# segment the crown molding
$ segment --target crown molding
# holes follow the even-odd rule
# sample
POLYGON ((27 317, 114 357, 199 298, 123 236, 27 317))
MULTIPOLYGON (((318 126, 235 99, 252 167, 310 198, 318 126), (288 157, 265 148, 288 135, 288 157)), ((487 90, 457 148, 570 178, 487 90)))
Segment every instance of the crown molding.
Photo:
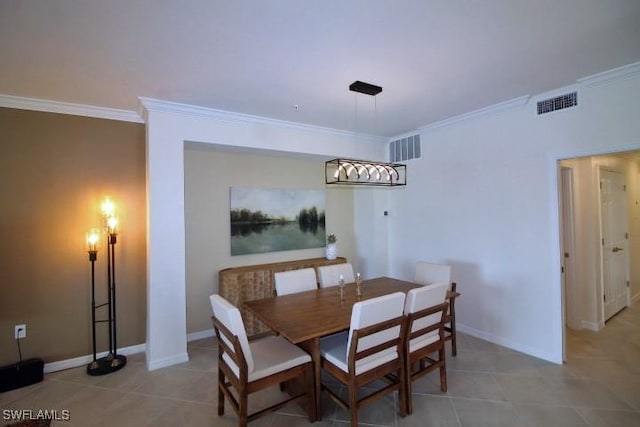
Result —
POLYGON ((526 95, 486 107, 456 116, 424 126, 418 128, 418 132, 424 132, 444 127, 446 127, 466 121, 508 110, 521 107, 527 104, 530 98, 530 95, 526 95))
POLYGON ((253 124, 270 126, 309 132, 333 134, 350 138, 365 138, 372 141, 384 143, 387 142, 387 138, 380 136, 366 134, 294 122, 246 114, 211 108, 173 102, 143 97, 139 97, 138 115, 148 121, 148 112, 161 112, 193 116, 228 122, 239 122, 245 124, 253 124))
POLYGON ((103 107, 40 99, 15 96, 0 94, 0 107, 37 111, 56 113, 96 118, 139 123, 143 123, 142 118, 135 111, 103 107))
POLYGON ((637 62, 609 70, 579 79, 577 81, 582 84, 589 87, 595 87, 613 82, 619 80, 635 76, 640 74, 640 62, 637 62))

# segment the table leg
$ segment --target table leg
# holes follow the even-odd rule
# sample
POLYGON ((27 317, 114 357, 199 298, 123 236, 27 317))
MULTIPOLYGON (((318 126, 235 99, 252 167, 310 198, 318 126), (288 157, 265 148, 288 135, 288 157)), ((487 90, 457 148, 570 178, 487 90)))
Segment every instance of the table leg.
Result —
POLYGON ((312 418, 316 421, 321 421, 321 406, 320 402, 321 392, 321 368, 320 345, 320 338, 318 337, 297 344, 311 355, 314 373, 315 408, 310 408, 312 413, 312 418))

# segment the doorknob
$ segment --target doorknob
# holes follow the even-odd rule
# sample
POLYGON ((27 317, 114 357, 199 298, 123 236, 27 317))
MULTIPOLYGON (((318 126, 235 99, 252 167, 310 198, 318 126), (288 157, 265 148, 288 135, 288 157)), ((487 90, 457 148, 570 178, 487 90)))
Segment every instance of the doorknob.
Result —
POLYGON ((623 248, 615 247, 611 250, 615 253, 623 250, 623 248))

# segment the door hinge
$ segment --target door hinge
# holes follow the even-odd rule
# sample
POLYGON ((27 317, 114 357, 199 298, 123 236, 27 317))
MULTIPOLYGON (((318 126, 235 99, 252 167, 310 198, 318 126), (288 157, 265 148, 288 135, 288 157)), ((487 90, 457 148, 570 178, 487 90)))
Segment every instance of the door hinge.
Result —
POLYGON ((599 186, 600 190, 602 190, 603 186, 602 185, 602 181, 600 181, 599 186))
POLYGON ((628 232, 626 232, 625 235, 625 239, 628 239, 628 232))
POLYGON ((603 299, 605 303, 606 301, 606 294, 603 294, 603 299))
POLYGON ((564 255, 565 258, 569 258, 570 256, 571 255, 567 252, 565 252, 564 255))
POLYGON ((627 280, 626 285, 628 289, 630 286, 630 281, 627 280))
POLYGON ((626 184, 624 184, 623 187, 623 191, 627 192, 626 191, 626 184))
POLYGON ((604 246, 605 245, 604 238, 602 238, 602 246, 604 246))
POLYGON ((565 272, 565 267, 563 266, 561 266, 561 273, 564 274, 565 272))

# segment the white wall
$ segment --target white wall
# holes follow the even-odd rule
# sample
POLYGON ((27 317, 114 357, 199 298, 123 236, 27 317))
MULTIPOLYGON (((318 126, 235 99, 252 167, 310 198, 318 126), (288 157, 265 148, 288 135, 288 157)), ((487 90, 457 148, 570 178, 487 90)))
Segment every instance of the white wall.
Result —
POLYGON ((453 263, 453 276, 462 294, 458 304, 458 326, 462 330, 538 357, 560 363, 562 359, 562 337, 557 160, 591 154, 597 154, 640 147, 640 78, 637 76, 594 87, 578 86, 566 89, 579 89, 580 107, 540 116, 535 115, 534 105, 542 96, 533 99, 525 106, 470 119, 448 126, 435 127, 421 131, 423 158, 408 163, 410 178, 406 191, 389 193, 389 203, 394 213, 389 219, 389 266, 391 276, 408 279, 413 276, 413 263, 419 259, 453 263))

